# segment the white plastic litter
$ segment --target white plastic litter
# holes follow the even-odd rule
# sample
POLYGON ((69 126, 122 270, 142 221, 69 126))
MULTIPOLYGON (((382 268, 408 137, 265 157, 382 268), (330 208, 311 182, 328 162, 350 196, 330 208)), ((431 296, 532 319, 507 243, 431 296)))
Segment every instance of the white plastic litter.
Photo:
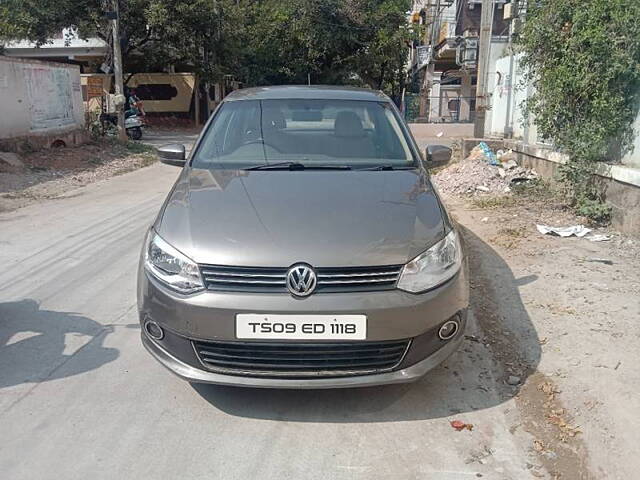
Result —
POLYGON ((540 225, 536 225, 538 231, 542 234, 549 234, 564 237, 576 236, 577 237, 583 237, 588 234, 592 230, 582 225, 578 225, 563 227, 555 227, 544 225, 540 225))

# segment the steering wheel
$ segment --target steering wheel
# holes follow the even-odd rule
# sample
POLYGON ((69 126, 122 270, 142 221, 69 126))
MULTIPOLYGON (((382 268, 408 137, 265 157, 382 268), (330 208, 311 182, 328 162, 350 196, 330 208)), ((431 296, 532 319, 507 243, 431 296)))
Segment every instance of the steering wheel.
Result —
POLYGON ((280 149, 275 146, 274 145, 267 142, 262 139, 253 139, 255 140, 250 140, 242 144, 241 147, 254 144, 261 144, 269 147, 276 151, 276 152, 281 153, 280 149))

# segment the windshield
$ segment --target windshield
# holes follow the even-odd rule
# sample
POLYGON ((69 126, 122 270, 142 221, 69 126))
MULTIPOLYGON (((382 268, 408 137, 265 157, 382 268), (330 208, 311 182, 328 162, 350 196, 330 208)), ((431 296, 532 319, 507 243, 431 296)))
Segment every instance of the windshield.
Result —
POLYGON ((364 168, 384 165, 394 167, 410 167, 415 165, 411 150, 391 105, 384 102, 364 101, 278 99, 274 100, 247 100, 227 102, 221 106, 196 153, 192 165, 196 168, 244 168, 280 162, 295 162, 309 167, 318 166, 347 166, 355 168, 364 168))

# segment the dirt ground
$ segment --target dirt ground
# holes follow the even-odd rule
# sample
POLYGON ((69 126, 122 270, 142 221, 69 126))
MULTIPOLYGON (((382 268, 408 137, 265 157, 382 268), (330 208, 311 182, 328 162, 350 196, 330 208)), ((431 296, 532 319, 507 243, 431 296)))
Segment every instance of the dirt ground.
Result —
POLYGON ((101 140, 80 146, 48 149, 21 155, 22 167, 14 166, 0 161, 0 212, 13 210, 44 199, 55 199, 76 188, 149 165, 156 161, 155 156, 150 153, 152 149, 145 145, 133 142, 123 145, 111 141, 101 140))
MULTIPOLYGON (((519 385, 515 398, 521 418, 511 429, 523 429, 535 438, 529 450, 540 461, 530 470, 533 476, 543 476, 541 466, 552 478, 573 479, 620 479, 637 478, 637 461, 631 460, 640 442, 640 397, 640 370, 637 366, 637 346, 640 334, 640 241, 595 226, 592 233, 612 235, 609 241, 593 242, 583 238, 542 235, 536 228, 536 224, 559 226, 586 224, 585 219, 576 217, 562 201, 537 184, 528 191, 524 189, 518 194, 444 194, 444 200, 464 231, 473 275, 473 309, 483 336, 476 341, 486 345, 503 364, 506 385, 519 385), (505 269, 488 269, 484 259, 490 253, 504 259, 505 269), (515 288, 505 289, 504 278, 511 278, 515 288), (494 251, 485 252, 488 245, 494 251)), ((435 176, 435 183, 452 183, 445 169, 435 176)))

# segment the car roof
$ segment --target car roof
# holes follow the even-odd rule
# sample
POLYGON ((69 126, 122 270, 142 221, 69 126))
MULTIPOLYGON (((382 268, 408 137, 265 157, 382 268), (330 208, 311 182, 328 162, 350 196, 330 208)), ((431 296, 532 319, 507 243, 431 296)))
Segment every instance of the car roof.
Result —
POLYGON ((337 100, 382 101, 387 102, 391 101, 383 92, 362 88, 339 86, 313 85, 312 86, 300 85, 288 85, 286 86, 273 86, 257 87, 235 90, 224 98, 224 101, 253 100, 284 99, 314 99, 337 100))

